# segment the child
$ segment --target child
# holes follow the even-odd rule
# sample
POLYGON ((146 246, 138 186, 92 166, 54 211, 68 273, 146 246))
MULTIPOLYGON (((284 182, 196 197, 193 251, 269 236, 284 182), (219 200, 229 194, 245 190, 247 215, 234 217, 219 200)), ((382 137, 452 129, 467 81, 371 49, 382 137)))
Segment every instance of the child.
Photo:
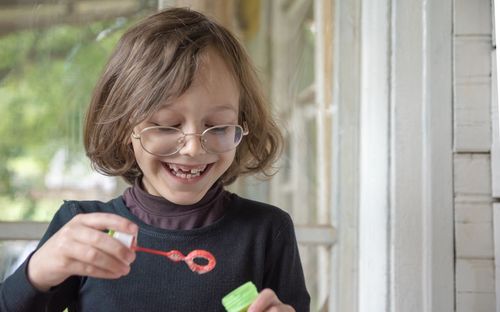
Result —
POLYGON ((224 190, 223 186, 231 183, 241 174, 267 171, 280 152, 282 138, 265 105, 251 64, 242 47, 228 31, 199 13, 186 9, 169 9, 150 16, 124 34, 97 85, 87 114, 84 139, 86 151, 95 168, 105 174, 124 177, 132 186, 121 196, 106 203, 94 201, 66 201, 56 214, 38 248, 19 269, 0 286, 0 311, 7 311, 79 311, 224 311, 220 299, 245 282, 252 281, 261 291, 249 311, 309 311, 309 296, 306 289, 292 222, 288 214, 275 207, 241 198, 224 190), (126 246, 106 233, 109 229, 135 235, 135 246, 169 252, 168 257, 141 252, 140 248, 126 246))

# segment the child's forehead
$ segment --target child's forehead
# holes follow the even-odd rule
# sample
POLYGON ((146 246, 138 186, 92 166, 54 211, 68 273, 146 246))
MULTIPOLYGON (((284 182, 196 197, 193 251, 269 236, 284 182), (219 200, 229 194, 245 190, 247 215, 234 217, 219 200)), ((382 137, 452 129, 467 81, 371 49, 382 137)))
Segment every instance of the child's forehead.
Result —
POLYGON ((214 72, 214 69, 220 69, 216 71, 218 74, 222 74, 228 75, 228 77, 236 82, 237 80, 237 76, 230 60, 228 56, 224 55, 219 49, 212 45, 208 45, 199 56, 197 62, 197 69, 195 75, 206 75, 214 72))
POLYGON ((181 93, 163 101, 158 107, 158 111, 162 110, 169 111, 186 111, 190 110, 194 111, 223 112, 227 111, 232 112, 238 112, 239 106, 240 90, 239 85, 236 81, 233 73, 221 56, 215 51, 211 49, 207 49, 204 53, 205 56, 199 64, 195 72, 188 88, 181 93))

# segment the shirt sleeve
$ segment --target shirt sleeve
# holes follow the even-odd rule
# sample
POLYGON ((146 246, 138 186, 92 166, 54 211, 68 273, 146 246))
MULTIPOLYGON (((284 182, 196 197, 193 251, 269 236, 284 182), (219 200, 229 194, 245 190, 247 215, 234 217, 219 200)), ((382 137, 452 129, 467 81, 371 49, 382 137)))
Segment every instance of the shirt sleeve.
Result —
POLYGON ((0 285, 0 311, 14 312, 15 311, 34 311, 32 308, 45 302, 49 300, 51 294, 41 292, 34 288, 28 280, 26 272, 27 268, 27 264, 31 256, 17 269, 17 270, 0 285))
POLYGON ((289 215, 287 215, 272 241, 272 245, 268 258, 267 256, 264 283, 264 287, 271 288, 282 302, 292 306, 298 312, 310 311, 310 297, 305 284, 305 281, 295 234, 293 223, 289 215))

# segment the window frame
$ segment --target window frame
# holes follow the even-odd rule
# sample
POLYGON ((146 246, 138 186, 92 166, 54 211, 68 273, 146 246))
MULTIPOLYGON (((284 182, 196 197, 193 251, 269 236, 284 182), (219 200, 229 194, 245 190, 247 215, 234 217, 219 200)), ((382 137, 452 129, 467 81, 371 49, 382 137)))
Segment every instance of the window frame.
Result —
POLYGON ((0 241, 11 240, 40 240, 47 228, 49 224, 48 222, 22 221, 0 221, 0 241))

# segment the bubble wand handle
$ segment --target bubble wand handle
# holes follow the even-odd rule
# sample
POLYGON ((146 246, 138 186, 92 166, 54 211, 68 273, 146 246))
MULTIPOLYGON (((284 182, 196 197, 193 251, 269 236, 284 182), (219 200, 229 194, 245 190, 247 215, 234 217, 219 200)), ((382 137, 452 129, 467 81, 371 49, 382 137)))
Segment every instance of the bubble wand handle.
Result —
POLYGON ((186 258, 185 257, 181 252, 177 250, 173 250, 169 251, 168 252, 154 249, 137 246, 132 246, 132 249, 136 251, 142 252, 159 255, 164 256, 175 262, 182 261, 186 258))

